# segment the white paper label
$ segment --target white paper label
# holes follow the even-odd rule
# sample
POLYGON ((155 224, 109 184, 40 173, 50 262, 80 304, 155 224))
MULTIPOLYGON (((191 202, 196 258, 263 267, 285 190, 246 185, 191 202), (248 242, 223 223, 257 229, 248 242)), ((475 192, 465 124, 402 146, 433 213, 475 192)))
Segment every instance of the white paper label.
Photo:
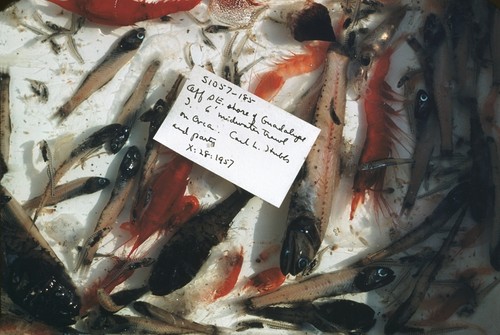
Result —
POLYGON ((319 133, 319 129, 200 67, 194 67, 171 111, 158 131, 154 139, 171 149, 277 207, 280 206, 285 197, 319 133))

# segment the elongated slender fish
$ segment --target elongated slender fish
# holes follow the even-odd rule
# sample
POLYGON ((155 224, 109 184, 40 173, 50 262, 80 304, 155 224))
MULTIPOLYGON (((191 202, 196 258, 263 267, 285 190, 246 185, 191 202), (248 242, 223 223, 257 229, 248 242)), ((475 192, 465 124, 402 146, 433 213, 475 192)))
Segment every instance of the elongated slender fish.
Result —
POLYGON ((434 48, 432 67, 432 86, 427 84, 429 89, 433 88, 433 96, 435 100, 440 127, 441 141, 441 155, 450 155, 453 151, 453 139, 452 135, 453 121, 452 90, 452 63, 450 60, 453 58, 450 46, 446 38, 446 31, 440 19, 435 14, 429 14, 425 22, 424 33, 424 49, 431 50, 434 48), (425 32, 430 30, 432 35, 430 42, 426 43, 426 36, 425 32))
POLYGON ((201 267, 208 257, 212 247, 220 243, 226 236, 233 219, 246 204, 251 199, 252 195, 245 191, 236 191, 221 203, 205 212, 199 214, 184 224, 179 230, 167 243, 162 249, 154 266, 149 281, 149 286, 153 295, 166 295, 186 285, 194 278, 201 267))
MULTIPOLYGON (((47 206, 51 206, 66 200, 85 194, 90 194, 103 189, 109 185, 110 183, 109 179, 101 177, 83 177, 55 187, 54 191, 54 195, 49 198, 45 205, 47 206)), ((28 210, 37 208, 41 200, 42 195, 31 199, 23 204, 23 209, 28 210)))
POLYGON ((302 272, 306 272, 312 268, 313 261, 324 237, 329 220, 334 190, 337 186, 340 178, 340 162, 338 152, 342 143, 342 137, 346 98, 346 74, 349 58, 337 50, 333 44, 327 54, 327 62, 323 87, 320 94, 313 122, 321 131, 305 162, 305 175, 294 187, 287 220, 288 225, 281 251, 280 264, 282 273, 296 275, 302 272))
POLYGON ((281 304, 289 304, 303 302, 311 302, 319 298, 336 296, 349 293, 366 292, 383 286, 388 284, 394 280, 395 276, 393 271, 387 267, 373 266, 362 268, 346 268, 329 273, 325 273, 311 276, 299 282, 282 286, 278 289, 269 293, 250 298, 247 302, 247 306, 251 309, 260 309, 267 306, 281 304))
POLYGON ((102 87, 111 80, 118 71, 121 68, 132 58, 145 38, 145 28, 137 28, 128 32, 122 37, 118 43, 104 59, 101 63, 94 68, 86 77, 82 82, 72 97, 62 106, 58 109, 54 116, 62 121, 87 98, 102 87))
MULTIPOLYGON (((426 174, 429 162, 435 147, 436 137, 439 131, 439 122, 437 116, 428 104, 426 103, 419 108, 415 110, 415 116, 417 137, 417 142, 415 147, 413 156, 414 162, 411 169, 411 174, 409 183, 403 202, 400 214, 407 213, 414 207, 418 192, 426 174)), ((418 93, 416 99, 420 99, 421 97, 418 93)), ((432 98, 427 95, 427 101, 432 98)))
POLYGON ((78 260, 74 270, 76 271, 82 266, 88 268, 92 261, 101 241, 109 230, 106 230, 113 225, 125 205, 126 200, 128 199, 134 185, 135 178, 141 166, 141 154, 139 150, 136 146, 131 146, 127 151, 121 162, 113 190, 107 204, 101 213, 93 232, 89 239, 85 242, 79 254, 78 260), (104 232, 96 238, 95 234, 99 232, 104 232))
POLYGON ((140 79, 138 83, 133 91, 126 101, 116 121, 118 123, 132 127, 133 123, 135 122, 137 110, 139 109, 145 98, 153 78, 158 70, 161 64, 159 60, 153 60, 147 67, 140 79))

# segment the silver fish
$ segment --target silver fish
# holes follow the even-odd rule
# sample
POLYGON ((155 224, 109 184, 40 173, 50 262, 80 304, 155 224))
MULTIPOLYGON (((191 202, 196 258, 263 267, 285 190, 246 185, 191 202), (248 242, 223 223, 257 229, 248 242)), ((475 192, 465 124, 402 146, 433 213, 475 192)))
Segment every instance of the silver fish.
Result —
POLYGON ((145 37, 145 28, 138 28, 130 31, 121 38, 119 42, 104 59, 104 60, 95 67, 86 77, 79 86, 71 98, 62 106, 58 109, 54 116, 62 121, 85 100, 111 80, 118 71, 121 68, 134 56, 145 37))

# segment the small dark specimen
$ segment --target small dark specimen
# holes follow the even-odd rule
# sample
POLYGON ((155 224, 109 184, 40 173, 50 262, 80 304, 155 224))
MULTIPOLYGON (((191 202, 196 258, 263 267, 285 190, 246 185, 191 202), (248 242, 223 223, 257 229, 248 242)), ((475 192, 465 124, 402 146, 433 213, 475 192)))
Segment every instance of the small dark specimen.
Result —
POLYGON ((311 3, 302 10, 296 13, 291 14, 289 27, 293 35, 294 39, 300 42, 305 41, 317 40, 335 42, 335 35, 332 27, 328 9, 323 5, 316 3, 311 3))
POLYGON ((153 269, 149 280, 149 286, 153 295, 166 295, 188 284, 196 275, 209 256, 211 248, 220 243, 226 236, 233 219, 250 199, 252 195, 245 191, 236 191, 220 204, 209 210, 196 216, 184 224, 180 229, 167 243, 161 251, 156 263, 153 265, 153 269))

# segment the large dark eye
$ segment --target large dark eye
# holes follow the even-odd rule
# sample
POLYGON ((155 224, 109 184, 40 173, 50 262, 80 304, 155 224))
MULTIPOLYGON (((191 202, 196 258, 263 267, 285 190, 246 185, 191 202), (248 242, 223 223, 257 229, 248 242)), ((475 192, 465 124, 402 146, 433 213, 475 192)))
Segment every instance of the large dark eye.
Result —
POLYGON ((415 100, 414 115, 416 120, 424 120, 428 117, 430 110, 430 98, 427 92, 426 91, 421 89, 417 93, 415 100))
POLYGON ((371 62, 371 58, 370 55, 371 54, 365 53, 361 55, 359 59, 360 59, 360 63, 364 66, 369 66, 371 62))
POLYGON ((141 31, 139 31, 136 35, 137 38, 141 40, 145 38, 145 33, 141 31))
POLYGON ((381 268, 377 270, 376 273, 377 276, 382 278, 386 277, 391 274, 385 269, 387 268, 381 268))
POLYGON ((303 257, 300 257, 297 262, 297 266, 300 271, 302 271, 306 269, 310 262, 307 258, 303 257))

